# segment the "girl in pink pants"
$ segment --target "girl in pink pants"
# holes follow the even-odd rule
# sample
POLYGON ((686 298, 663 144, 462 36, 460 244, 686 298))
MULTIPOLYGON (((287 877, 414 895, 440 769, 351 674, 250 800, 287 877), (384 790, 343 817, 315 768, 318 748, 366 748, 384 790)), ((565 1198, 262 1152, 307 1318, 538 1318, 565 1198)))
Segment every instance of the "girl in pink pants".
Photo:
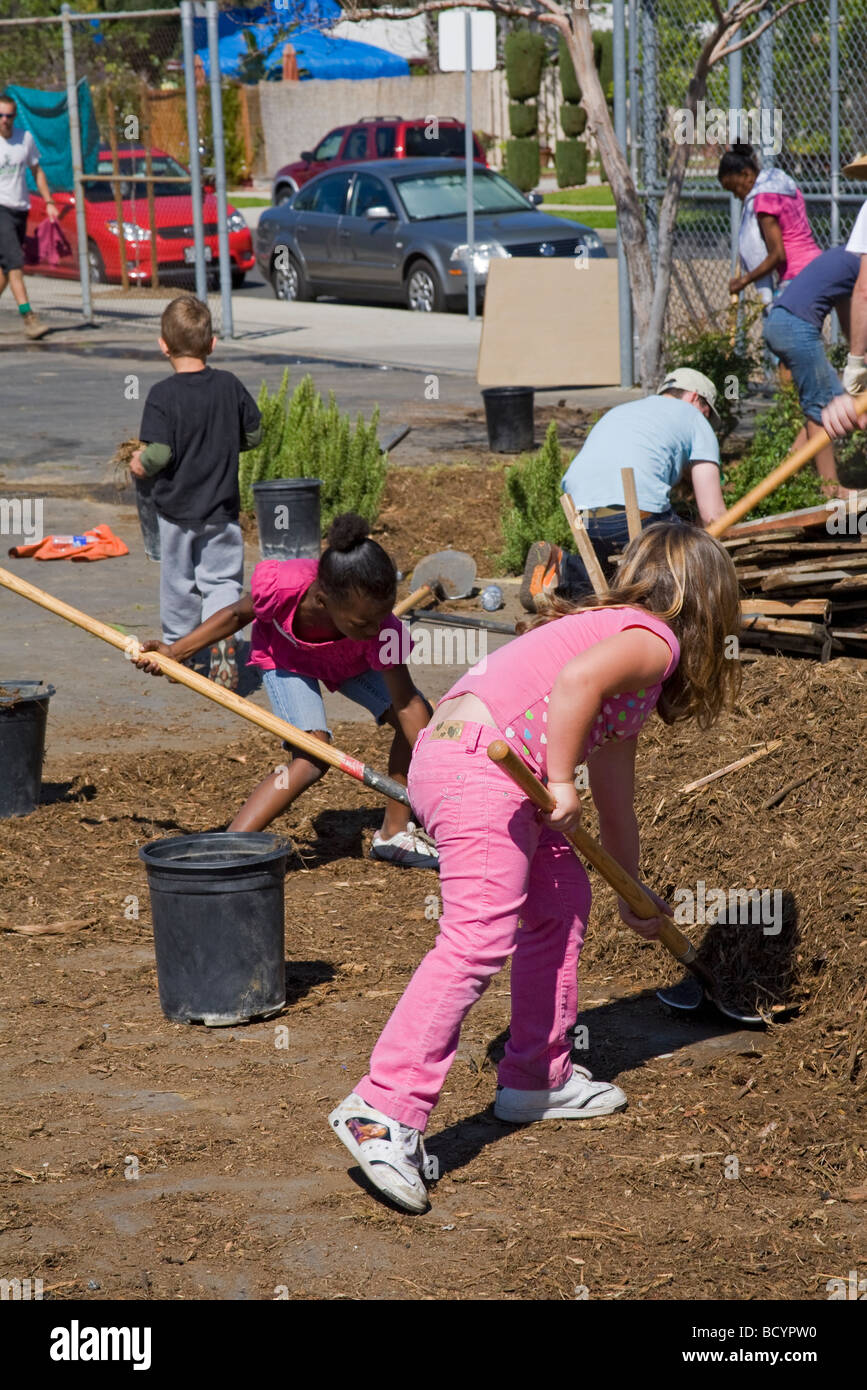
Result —
MULTIPOLYGON (((655 707, 666 724, 693 717, 706 728, 739 688, 739 665, 726 658, 726 639, 739 631, 738 586, 732 562, 720 545, 700 529, 664 523, 648 527, 627 549, 611 590, 578 606, 555 600, 550 615, 457 681, 415 743, 408 781, 410 800, 439 852, 443 909, 436 943, 415 972, 373 1051, 369 1072, 329 1117, 332 1128, 376 1187, 402 1208, 416 1213, 428 1207, 422 1135, 455 1055, 463 1018, 511 956, 511 1032, 499 1073, 495 1115, 510 1122, 606 1115, 626 1105, 624 1092, 572 1064, 569 1031, 577 1017, 577 966, 592 898, 587 874, 561 832, 576 828, 582 811, 573 780, 577 765, 586 760, 603 844, 633 876, 638 873, 639 839, 633 806, 636 736, 655 707), (500 737, 548 784, 556 810, 544 817, 485 752, 500 737)), ((656 937, 660 921, 640 919, 621 901, 621 919, 643 937, 656 937)))

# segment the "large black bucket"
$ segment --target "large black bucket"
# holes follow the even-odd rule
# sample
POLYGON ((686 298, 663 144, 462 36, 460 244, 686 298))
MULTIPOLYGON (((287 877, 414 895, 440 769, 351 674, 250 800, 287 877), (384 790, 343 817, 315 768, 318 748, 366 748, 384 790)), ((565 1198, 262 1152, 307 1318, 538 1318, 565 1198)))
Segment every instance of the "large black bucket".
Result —
POLYGON ((49 698, 55 693, 55 688, 37 680, 0 680, 0 818, 28 815, 37 807, 40 800, 42 769, 49 698))
POLYGON ((274 479, 253 484, 254 503, 259 533, 261 555, 266 559, 319 558, 321 546, 320 496, 321 480, 310 478, 297 479, 274 479))
POLYGON ((136 501, 141 531, 146 555, 149 559, 159 562, 161 557, 158 517, 155 505, 152 499, 153 479, 136 479, 135 483, 136 501))
POLYGON ((534 442, 534 388, 517 387, 485 388, 481 393, 484 401, 489 445, 492 452, 515 454, 532 450, 534 442))
POLYGON ((147 866, 160 1001, 163 1012, 169 1020, 223 1026, 271 1016, 285 1005, 284 929, 284 878, 291 845, 279 836, 262 832, 212 832, 157 840, 141 847, 138 854, 147 866))

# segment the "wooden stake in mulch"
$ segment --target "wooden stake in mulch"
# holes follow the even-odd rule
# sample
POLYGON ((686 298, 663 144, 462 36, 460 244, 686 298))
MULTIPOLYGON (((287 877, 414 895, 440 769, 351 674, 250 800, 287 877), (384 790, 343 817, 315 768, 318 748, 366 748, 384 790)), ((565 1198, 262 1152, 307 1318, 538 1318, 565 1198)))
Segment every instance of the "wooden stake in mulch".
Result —
POLYGON ((639 508, 633 468, 622 468, 621 473, 625 504, 629 537, 631 541, 641 534, 641 516, 639 508))
POLYGON ((681 794, 692 792, 720 778, 745 767, 775 751, 783 744, 782 738, 767 743, 764 747, 729 764, 702 778, 685 785, 679 789, 681 794))
POLYGON ((583 518, 577 510, 571 497, 566 493, 561 493, 560 502, 587 573, 594 591, 598 595, 607 591, 608 587, 605 577, 593 546, 585 528, 583 518))

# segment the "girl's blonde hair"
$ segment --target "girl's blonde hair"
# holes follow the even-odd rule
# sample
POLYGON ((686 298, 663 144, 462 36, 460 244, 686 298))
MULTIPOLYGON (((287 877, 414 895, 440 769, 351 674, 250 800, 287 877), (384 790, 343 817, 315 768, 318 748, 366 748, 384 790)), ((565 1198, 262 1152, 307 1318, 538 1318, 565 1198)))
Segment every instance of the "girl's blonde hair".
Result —
POLYGON ((702 729, 714 723, 724 707, 733 705, 740 689, 741 671, 736 642, 740 629, 738 578, 729 554, 714 538, 698 527, 660 521, 648 527, 627 546, 609 590, 574 603, 553 597, 541 614, 525 626, 534 627, 581 611, 602 607, 640 607, 668 624, 677 637, 682 651, 677 667, 664 683, 656 709, 665 723, 694 718, 702 729))

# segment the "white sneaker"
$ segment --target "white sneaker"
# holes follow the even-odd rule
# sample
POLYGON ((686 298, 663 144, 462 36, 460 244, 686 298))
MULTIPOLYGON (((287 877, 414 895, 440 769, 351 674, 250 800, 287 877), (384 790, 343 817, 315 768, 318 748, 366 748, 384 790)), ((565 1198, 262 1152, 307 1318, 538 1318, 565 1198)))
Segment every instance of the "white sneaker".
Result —
POLYGON ((397 1205, 415 1214, 428 1210, 429 1202, 422 1176, 426 1159, 422 1138, 418 1130, 399 1123, 368 1104, 353 1092, 330 1113, 329 1120, 332 1128, 375 1187, 397 1205))
POLYGON ((384 838, 379 831, 374 836, 369 857, 395 863, 402 867, 415 868, 439 868, 439 861, 437 851, 431 838, 410 820, 405 830, 388 839, 384 838))
POLYGON ((575 1064, 571 1077, 557 1090, 523 1090, 507 1087, 498 1087, 494 1108, 495 1117, 513 1123, 527 1123, 544 1119, 596 1117, 613 1113, 626 1106, 627 1098, 624 1092, 611 1083, 593 1081, 591 1073, 585 1068, 575 1064))

